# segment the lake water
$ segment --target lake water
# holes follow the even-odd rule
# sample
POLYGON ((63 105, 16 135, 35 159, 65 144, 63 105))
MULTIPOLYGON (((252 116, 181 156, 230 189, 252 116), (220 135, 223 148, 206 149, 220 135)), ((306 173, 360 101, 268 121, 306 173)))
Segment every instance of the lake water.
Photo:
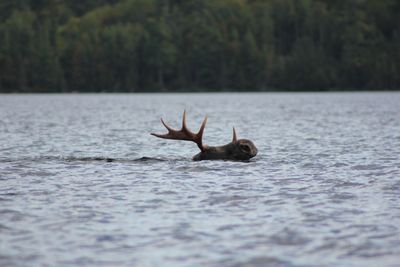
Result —
POLYGON ((400 93, 256 93, 252 94, 188 94, 0 95, 0 266, 286 266, 355 266, 400 266, 400 93), (188 127, 197 131, 205 113, 209 117, 203 141, 210 145, 222 145, 231 141, 233 125, 239 137, 252 140, 260 153, 249 162, 206 161, 194 162, 190 158, 199 151, 194 143, 160 139, 150 136, 150 132, 165 133, 160 117, 174 127, 179 127, 183 109, 187 110, 188 127))

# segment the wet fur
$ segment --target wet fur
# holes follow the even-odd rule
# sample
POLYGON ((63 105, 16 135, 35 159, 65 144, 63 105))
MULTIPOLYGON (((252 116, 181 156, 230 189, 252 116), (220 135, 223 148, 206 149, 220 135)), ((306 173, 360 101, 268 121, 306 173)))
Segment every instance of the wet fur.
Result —
POLYGON ((243 139, 239 140, 228 144, 223 146, 214 146, 216 147, 210 146, 206 147, 205 150, 199 153, 193 157, 193 161, 210 160, 248 160, 256 155, 257 155, 258 151, 254 144, 249 140, 243 139), (246 145, 251 149, 248 151, 243 151, 240 146, 246 145))

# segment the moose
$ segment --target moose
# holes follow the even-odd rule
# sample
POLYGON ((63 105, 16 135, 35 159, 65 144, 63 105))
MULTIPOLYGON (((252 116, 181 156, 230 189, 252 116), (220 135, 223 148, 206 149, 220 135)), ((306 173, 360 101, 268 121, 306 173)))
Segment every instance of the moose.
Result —
POLYGON ((232 160, 245 161, 250 159, 257 155, 258 151, 252 141, 245 139, 237 139, 235 128, 233 126, 233 137, 231 142, 225 145, 221 146, 210 146, 203 144, 202 139, 205 127, 207 120, 207 115, 201 125, 198 133, 194 133, 187 128, 186 123, 186 111, 184 111, 183 116, 182 123, 182 127, 180 130, 176 130, 167 125, 161 117, 161 121, 162 123, 169 132, 165 134, 160 134, 152 133, 150 134, 159 138, 177 140, 191 141, 196 143, 201 152, 196 155, 192 158, 194 161, 209 160, 232 160))

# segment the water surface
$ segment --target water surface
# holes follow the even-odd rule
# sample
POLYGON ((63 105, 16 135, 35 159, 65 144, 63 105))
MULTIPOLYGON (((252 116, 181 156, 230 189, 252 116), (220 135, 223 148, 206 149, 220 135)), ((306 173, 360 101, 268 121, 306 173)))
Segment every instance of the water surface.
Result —
POLYGON ((266 94, 192 94, 40 95, 0 95, 0 266, 318 266, 400 266, 400 93, 307 93, 289 94, 270 93, 266 94), (206 113, 209 117, 203 141, 210 145, 222 145, 230 142, 234 125, 239 138, 253 139, 260 153, 249 162, 205 161, 199 163, 190 160, 199 150, 194 143, 157 139, 148 133, 165 131, 159 120, 162 116, 172 127, 179 127, 183 109, 187 110, 188 127, 196 131, 206 113))

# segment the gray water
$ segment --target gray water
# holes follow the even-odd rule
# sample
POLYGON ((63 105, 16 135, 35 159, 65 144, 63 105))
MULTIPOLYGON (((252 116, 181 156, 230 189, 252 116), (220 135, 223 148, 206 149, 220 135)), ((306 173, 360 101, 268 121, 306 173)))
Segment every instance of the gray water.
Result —
POLYGON ((288 94, 269 93, 265 94, 241 94, 57 95, 0 95, 0 266, 313 266, 317 267, 328 266, 400 266, 400 93, 308 93, 288 94), (166 132, 159 120, 162 116, 172 127, 179 127, 183 109, 187 110, 188 127, 196 131, 206 113, 209 118, 203 141, 210 145, 222 145, 230 142, 234 125, 239 138, 252 139, 260 153, 249 162, 208 161, 194 162, 190 158, 199 151, 194 143, 160 139, 150 136, 150 132, 166 132))

